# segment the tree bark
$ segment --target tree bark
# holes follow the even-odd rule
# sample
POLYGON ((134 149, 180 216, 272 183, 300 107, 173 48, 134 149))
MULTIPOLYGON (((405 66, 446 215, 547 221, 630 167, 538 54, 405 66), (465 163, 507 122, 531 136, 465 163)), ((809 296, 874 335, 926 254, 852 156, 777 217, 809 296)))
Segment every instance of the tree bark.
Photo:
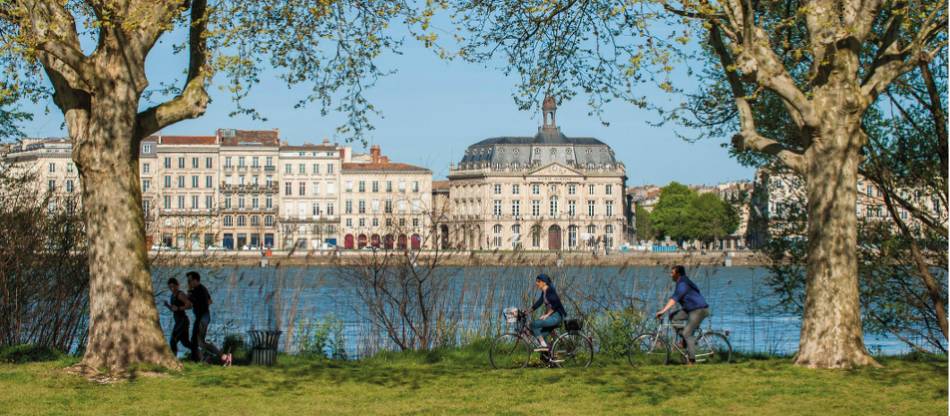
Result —
POLYGON ((807 248, 806 293, 799 348, 795 360, 796 364, 817 368, 850 368, 877 364, 867 351, 864 344, 858 285, 857 242, 857 218, 856 211, 858 166, 861 158, 859 151, 866 138, 860 126, 860 114, 842 117, 843 111, 827 111, 821 136, 817 137, 806 153, 805 171, 808 219, 807 230, 808 244, 807 248))
POLYGON ((114 78, 103 83, 103 90, 91 97, 87 130, 69 131, 74 143, 74 158, 81 178, 84 213, 89 242, 90 292, 88 343, 80 365, 95 372, 122 373, 140 366, 156 366, 174 369, 181 368, 164 339, 156 308, 144 236, 144 225, 138 167, 138 146, 140 138, 135 137, 137 106, 141 88, 114 78))

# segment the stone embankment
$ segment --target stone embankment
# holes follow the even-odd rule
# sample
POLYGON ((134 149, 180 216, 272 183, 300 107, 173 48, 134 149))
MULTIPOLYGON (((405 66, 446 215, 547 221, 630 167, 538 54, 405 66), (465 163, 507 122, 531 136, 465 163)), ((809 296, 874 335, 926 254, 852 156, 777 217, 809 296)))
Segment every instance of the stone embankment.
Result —
MULTIPOLYGON (((691 266, 767 266, 770 260, 760 253, 748 251, 732 252, 698 252, 661 253, 643 252, 613 253, 608 255, 585 252, 565 252, 559 253, 495 251, 423 251, 413 253, 416 263, 436 261, 441 266, 552 266, 577 267, 668 266, 679 264, 691 266)), ((386 256, 391 256, 393 265, 406 258, 406 253, 399 251, 352 251, 272 252, 269 257, 257 252, 232 252, 228 251, 206 252, 151 252, 154 265, 199 265, 207 267, 238 266, 309 266, 357 265, 381 260, 386 256)))

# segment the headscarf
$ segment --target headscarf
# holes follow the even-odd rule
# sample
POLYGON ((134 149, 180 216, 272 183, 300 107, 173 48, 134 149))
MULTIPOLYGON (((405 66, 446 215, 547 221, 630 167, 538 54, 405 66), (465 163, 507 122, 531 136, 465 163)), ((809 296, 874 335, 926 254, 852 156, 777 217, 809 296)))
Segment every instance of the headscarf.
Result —
POLYGON ((553 288, 554 287, 553 283, 551 279, 547 274, 541 273, 535 279, 543 282, 548 286, 553 288))

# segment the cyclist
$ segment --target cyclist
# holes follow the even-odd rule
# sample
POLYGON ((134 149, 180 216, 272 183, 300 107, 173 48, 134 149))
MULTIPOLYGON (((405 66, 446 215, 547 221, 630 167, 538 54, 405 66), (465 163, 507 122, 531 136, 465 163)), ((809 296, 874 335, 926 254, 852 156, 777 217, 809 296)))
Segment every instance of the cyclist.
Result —
POLYGON ((541 295, 531 308, 532 313, 543 304, 545 307, 545 312, 539 319, 532 321, 531 326, 532 334, 538 339, 540 346, 536 351, 548 351, 548 346, 544 338, 545 333, 550 333, 551 330, 560 326, 566 314, 565 310, 559 298, 556 290, 550 277, 543 273, 536 276, 536 287, 541 291, 541 295))
POLYGON ((674 293, 663 308, 656 313, 657 319, 678 303, 681 305, 681 309, 671 314, 670 321, 687 321, 680 334, 685 338, 689 363, 695 363, 695 341, 694 332, 709 314, 709 308, 698 287, 686 276, 685 269, 681 264, 671 268, 671 278, 676 284, 674 293))

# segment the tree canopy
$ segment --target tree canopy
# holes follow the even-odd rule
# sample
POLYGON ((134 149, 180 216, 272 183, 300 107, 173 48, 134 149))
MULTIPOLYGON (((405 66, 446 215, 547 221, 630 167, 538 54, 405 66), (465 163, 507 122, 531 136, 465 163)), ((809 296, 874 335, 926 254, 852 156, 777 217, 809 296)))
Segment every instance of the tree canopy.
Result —
POLYGON ((734 232, 738 226, 738 216, 732 206, 713 193, 698 193, 684 185, 674 182, 661 189, 660 198, 650 216, 650 223, 654 231, 654 237, 669 237, 675 241, 696 240, 707 242, 726 237, 734 232))

